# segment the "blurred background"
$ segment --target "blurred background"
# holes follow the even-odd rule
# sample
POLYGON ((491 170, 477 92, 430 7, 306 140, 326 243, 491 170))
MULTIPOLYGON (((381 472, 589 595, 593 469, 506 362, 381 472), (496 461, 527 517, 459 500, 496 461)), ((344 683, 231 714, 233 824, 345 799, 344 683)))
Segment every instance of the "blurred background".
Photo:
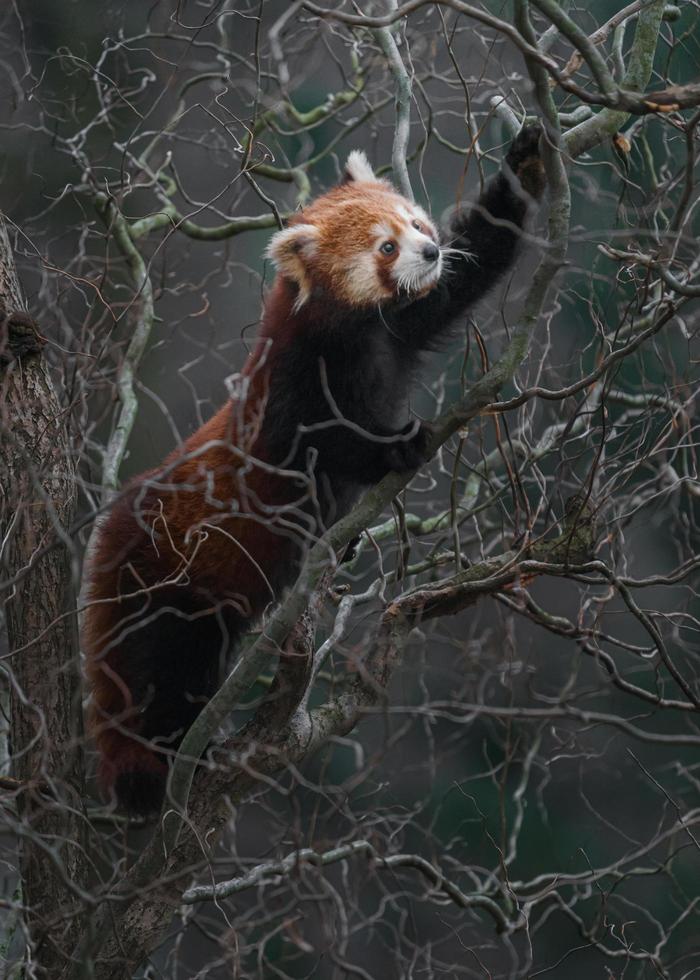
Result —
MULTIPOLYGON (((662 649, 696 696, 699 646, 697 430, 694 406, 698 383, 697 303, 681 294, 667 323, 571 397, 531 398, 509 412, 477 418, 413 483, 336 582, 359 594, 382 575, 384 600, 522 544, 526 537, 558 533, 569 497, 583 492, 596 514, 598 568, 523 581, 415 630, 384 705, 297 770, 260 786, 233 819, 208 878, 234 878, 298 849, 367 840, 378 853, 419 855, 463 891, 497 897, 512 925, 519 909, 528 924, 502 932, 484 907, 463 907, 410 863, 384 869, 362 854, 320 869, 303 868, 215 903, 183 906, 166 941, 140 977, 688 977, 699 974, 698 715, 658 650, 662 649)), ((256 335, 262 298, 273 277, 263 252, 279 216, 293 211, 338 180, 346 155, 357 146, 390 178, 395 84, 373 34, 310 13, 282 2, 110 2, 29 0, 0 9, 2 154, 0 193, 28 303, 48 341, 48 357, 72 420, 72 445, 79 461, 81 526, 74 537, 80 556, 101 502, 103 454, 120 408, 114 389, 145 301, 116 235, 95 204, 100 193, 116 203, 148 272, 155 315, 135 379, 138 414, 119 473, 119 484, 156 464, 220 406, 256 335), (243 216, 265 216, 267 227, 235 233, 211 231, 243 216)), ((557 392, 580 381, 654 321, 669 295, 649 269, 612 260, 599 245, 669 255, 690 278, 697 271, 695 137, 689 113, 628 118, 616 138, 567 163, 573 201, 568 261, 545 305, 527 363, 502 399, 535 385, 557 392)), ((417 200, 439 218, 473 198, 504 157, 511 136, 497 96, 521 119, 540 112, 520 53, 500 34, 444 6, 427 4, 399 24, 394 37, 413 82, 409 171, 417 200)), ((523 297, 546 246, 546 206, 534 220, 515 272, 470 317, 451 348, 428 358, 411 407, 420 417, 434 418, 496 359, 521 313, 523 297)), ((698 7, 692 2, 668 10, 658 41, 651 87, 691 82, 698 76, 698 7)), ((314 695, 317 702, 334 691, 367 646, 383 603, 377 597, 359 606, 314 695)), ((636 28, 633 15, 600 46, 613 72, 621 78, 636 28)), ((567 3, 569 15, 589 36, 623 5, 567 3)), ((141 847, 143 829, 125 839, 119 827, 102 839, 106 864, 141 847)), ((597 109, 555 91, 565 132, 597 109)), ((6 814, 4 897, 16 889, 14 820, 6 814)), ((564 65, 573 49, 533 12, 537 35, 564 65)), ((8 914, 3 954, 9 976, 22 941, 8 914)), ((336 607, 329 602, 317 643, 330 633, 336 607)), ((511 22, 510 8, 488 2, 480 8, 511 22)), ((585 68, 575 78, 591 87, 585 68)))

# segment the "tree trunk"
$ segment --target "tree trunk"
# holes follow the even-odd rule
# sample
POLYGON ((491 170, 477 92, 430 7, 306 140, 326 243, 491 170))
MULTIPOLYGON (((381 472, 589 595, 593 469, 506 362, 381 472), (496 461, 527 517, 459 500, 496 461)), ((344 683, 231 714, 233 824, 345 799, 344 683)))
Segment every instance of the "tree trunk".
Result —
POLYGON ((67 414, 60 403, 42 353, 38 335, 26 313, 5 224, 0 215, 0 301, 3 330, 0 373, 2 392, 0 427, 0 532, 2 536, 2 594, 9 644, 6 680, 9 686, 12 774, 18 782, 17 801, 21 846, 19 860, 22 899, 30 942, 27 955, 36 976, 55 977, 71 952, 73 927, 81 918, 80 888, 85 874, 81 705, 75 605, 71 569, 72 550, 64 533, 74 517, 76 498, 76 472, 68 441, 67 414))

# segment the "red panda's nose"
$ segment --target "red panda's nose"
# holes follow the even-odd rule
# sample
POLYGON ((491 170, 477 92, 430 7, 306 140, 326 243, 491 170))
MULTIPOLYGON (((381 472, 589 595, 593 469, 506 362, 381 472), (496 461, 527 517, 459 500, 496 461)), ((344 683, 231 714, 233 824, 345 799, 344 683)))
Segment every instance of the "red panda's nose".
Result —
POLYGON ((423 256, 426 261, 433 262, 437 260, 439 256, 439 250, 437 246, 432 243, 427 243, 423 248, 422 252, 423 256))

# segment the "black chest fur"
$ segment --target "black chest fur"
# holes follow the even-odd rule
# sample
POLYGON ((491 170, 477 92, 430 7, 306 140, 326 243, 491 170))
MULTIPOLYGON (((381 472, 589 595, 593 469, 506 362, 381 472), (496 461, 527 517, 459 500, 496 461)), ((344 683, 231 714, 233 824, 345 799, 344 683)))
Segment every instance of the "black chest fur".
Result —
POLYGON ((409 349, 392 330, 379 312, 364 317, 333 324, 328 330, 310 330, 275 357, 263 431, 263 440, 270 462, 308 472, 310 460, 317 476, 328 477, 335 486, 344 481, 360 487, 376 480, 376 472, 365 464, 374 451, 409 423, 408 397, 418 358, 417 352, 409 349))

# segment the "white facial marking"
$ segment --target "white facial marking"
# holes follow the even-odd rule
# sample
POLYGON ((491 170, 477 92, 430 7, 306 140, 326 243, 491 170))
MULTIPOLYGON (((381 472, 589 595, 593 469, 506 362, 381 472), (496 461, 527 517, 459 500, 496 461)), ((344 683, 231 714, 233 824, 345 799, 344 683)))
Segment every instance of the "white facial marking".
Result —
POLYGON ((270 241, 265 255, 272 260, 281 274, 298 285, 298 294, 293 308, 297 312, 310 296, 310 286, 309 265, 317 252, 318 238, 318 228, 309 224, 297 224, 277 232, 270 241))
POLYGON ((378 246, 383 242, 394 237, 392 229, 387 225, 379 223, 371 228, 371 233, 377 241, 378 246))
POLYGON ((430 229, 436 235, 436 229, 429 215, 418 205, 414 205, 414 211, 415 217, 430 229))
POLYGON ((345 277, 346 287, 348 297, 353 303, 360 305, 379 302, 386 298, 385 293, 381 286, 377 272, 375 255, 364 251, 354 259, 345 277))
POLYGON ((399 254, 392 268, 392 276, 398 287, 408 293, 417 293, 430 288, 437 283, 442 269, 442 255, 438 254, 437 258, 428 258, 425 252, 436 247, 435 240, 431 234, 434 230, 431 222, 421 209, 415 208, 413 214, 406 212, 408 216, 398 240, 399 254), (417 229, 413 223, 418 223, 421 227, 417 229))

